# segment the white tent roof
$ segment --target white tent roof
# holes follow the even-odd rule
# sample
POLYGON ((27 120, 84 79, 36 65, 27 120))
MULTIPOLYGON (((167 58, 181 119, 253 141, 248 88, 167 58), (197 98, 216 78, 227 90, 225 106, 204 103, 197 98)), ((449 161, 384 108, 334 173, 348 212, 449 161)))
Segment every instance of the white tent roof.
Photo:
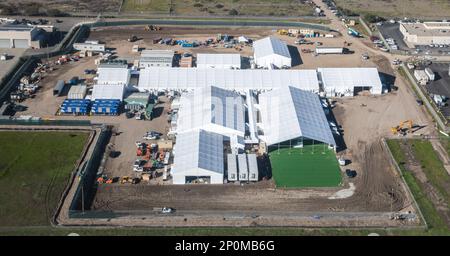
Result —
POLYGON ((159 90, 168 89, 182 90, 186 89, 205 88, 209 86, 215 86, 230 90, 263 89, 272 89, 284 86, 292 86, 311 91, 318 91, 319 89, 317 74, 315 70, 274 70, 252 69, 233 70, 229 69, 210 69, 188 68, 147 68, 140 71, 139 88, 148 90, 155 89, 159 90))
POLYGON ((258 40, 253 43, 254 53, 255 58, 259 58, 267 56, 274 54, 280 55, 289 58, 291 58, 288 48, 286 44, 286 43, 275 37, 267 37, 262 39, 258 40))
POLYGON ((172 171, 173 174, 178 174, 186 172, 198 171, 198 176, 203 176, 200 169, 222 174, 224 173, 224 145, 223 147, 224 136, 214 133, 201 130, 197 130, 185 133, 178 134, 176 138, 176 143, 174 149, 174 163, 172 171))
POLYGON ((312 139, 333 145, 336 145, 318 95, 292 87, 286 87, 267 92, 261 94, 259 98, 261 113, 262 124, 265 136, 260 137, 270 145, 301 137, 312 139))
POLYGON ((321 75, 322 80, 325 91, 328 88, 333 88, 337 91, 343 91, 347 89, 353 90, 355 86, 362 87, 372 87, 377 91, 381 92, 382 84, 378 72, 377 68, 319 68, 318 71, 321 75))
POLYGON ((241 67, 241 59, 240 54, 199 54, 201 53, 197 54, 197 66, 204 65, 210 65, 215 66, 213 65, 221 66, 225 65, 241 67))
POLYGON ((244 110, 244 103, 243 99, 238 93, 213 86, 195 90, 194 92, 183 94, 180 100, 180 108, 178 114, 177 127, 177 131, 182 132, 198 128, 209 128, 216 132, 220 133, 219 128, 223 127, 240 132, 242 135, 245 131, 244 110), (213 127, 210 125, 218 125, 219 127, 213 127))
POLYGON ((130 78, 130 71, 128 68, 118 67, 99 67, 98 70, 98 78, 97 83, 100 84, 119 84, 128 85, 130 78))
POLYGON ((101 99, 116 99, 123 100, 123 97, 125 89, 125 85, 120 84, 118 85, 108 85, 96 84, 98 85, 94 85, 92 95, 92 100, 101 99))

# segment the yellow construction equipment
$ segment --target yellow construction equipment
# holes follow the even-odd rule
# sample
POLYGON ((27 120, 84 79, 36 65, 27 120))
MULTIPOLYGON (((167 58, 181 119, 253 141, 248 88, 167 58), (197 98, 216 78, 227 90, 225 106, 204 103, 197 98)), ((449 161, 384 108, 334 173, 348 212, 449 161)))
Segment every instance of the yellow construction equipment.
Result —
POLYGON ((412 131, 413 125, 413 121, 411 120, 405 120, 407 121, 402 121, 399 125, 395 127, 391 127, 391 131, 394 135, 398 134, 401 135, 405 135, 406 132, 411 133, 412 131))
POLYGON ((280 29, 276 32, 280 35, 288 35, 289 34, 288 30, 284 29, 280 29))

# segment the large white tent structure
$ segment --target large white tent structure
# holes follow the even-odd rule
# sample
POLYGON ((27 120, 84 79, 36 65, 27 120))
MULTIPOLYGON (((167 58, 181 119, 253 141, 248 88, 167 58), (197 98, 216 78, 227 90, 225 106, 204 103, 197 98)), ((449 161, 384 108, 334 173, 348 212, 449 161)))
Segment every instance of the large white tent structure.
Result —
POLYGON ((128 85, 130 81, 131 73, 130 69, 127 68, 127 66, 121 65, 100 65, 97 72, 98 74, 97 82, 95 83, 102 85, 123 85, 128 86, 128 85))
POLYGON ((209 68, 230 69, 240 69, 241 67, 241 58, 240 54, 203 54, 199 53, 198 55, 197 53, 197 68, 209 68))
POLYGON ((191 180, 200 179, 209 180, 209 184, 223 184, 224 176, 224 146, 223 142, 227 138, 222 135, 215 133, 202 130, 197 130, 179 134, 177 135, 173 153, 175 157, 171 172, 173 179, 173 184, 186 184, 191 180))
POLYGON ((244 103, 242 96, 238 93, 213 86, 204 88, 195 90, 192 92, 182 95, 180 101, 180 107, 178 113, 177 128, 177 132, 184 132, 199 128, 225 135, 231 135, 244 136, 245 128, 245 122, 244 118, 245 114, 244 103))
POLYGON ((338 95, 352 96, 356 95, 359 91, 367 90, 374 94, 382 94, 382 85, 378 71, 376 68, 319 68, 318 72, 322 82, 323 90, 326 92, 327 96, 340 96, 338 95))
POLYGON ((316 70, 278 70, 248 69, 237 70, 225 69, 178 68, 147 68, 140 71, 139 85, 138 86, 140 90, 190 90, 200 88, 205 88, 211 86, 215 86, 230 90, 245 91, 249 89, 258 90, 268 90, 286 86, 294 86, 308 91, 319 92, 319 84, 316 70))
POLYGON ((333 136, 318 95, 313 93, 289 86, 263 93, 259 97, 259 106, 261 117, 260 127, 263 131, 263 135, 258 137, 265 142, 269 145, 272 145, 292 140, 303 139, 310 139, 328 144, 332 146, 337 145, 333 136))
POLYGON ((260 40, 258 40, 253 43, 254 53, 254 59, 257 66, 262 67, 269 68, 273 65, 279 68, 286 66, 290 68, 292 64, 292 60, 286 43, 275 37, 267 37, 260 40))
POLYGON ((112 85, 104 84, 96 84, 98 85, 94 85, 91 99, 93 100, 104 99, 117 99, 122 101, 123 99, 124 94, 125 90, 125 85, 121 84, 110 84, 112 85))

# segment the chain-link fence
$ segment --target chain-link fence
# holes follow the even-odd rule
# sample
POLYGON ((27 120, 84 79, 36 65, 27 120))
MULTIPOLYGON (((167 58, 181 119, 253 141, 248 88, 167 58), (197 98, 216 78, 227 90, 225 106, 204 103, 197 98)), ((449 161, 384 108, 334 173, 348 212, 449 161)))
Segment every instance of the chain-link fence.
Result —
POLYGON ((79 184, 76 191, 69 210, 69 217, 76 217, 85 216, 85 210, 89 210, 90 208, 96 193, 97 187, 96 183, 97 173, 104 154, 107 146, 110 140, 112 133, 112 126, 103 125, 96 144, 93 151, 91 156, 87 162, 81 168, 79 172, 79 184))

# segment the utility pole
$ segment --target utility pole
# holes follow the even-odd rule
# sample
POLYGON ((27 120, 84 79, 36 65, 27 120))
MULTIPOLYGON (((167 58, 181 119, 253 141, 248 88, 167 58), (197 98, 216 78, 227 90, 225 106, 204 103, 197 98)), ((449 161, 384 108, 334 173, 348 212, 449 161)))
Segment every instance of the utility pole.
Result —
POLYGON ((82 212, 84 216, 84 185, 82 182, 81 186, 82 200, 81 204, 82 202, 82 212))

